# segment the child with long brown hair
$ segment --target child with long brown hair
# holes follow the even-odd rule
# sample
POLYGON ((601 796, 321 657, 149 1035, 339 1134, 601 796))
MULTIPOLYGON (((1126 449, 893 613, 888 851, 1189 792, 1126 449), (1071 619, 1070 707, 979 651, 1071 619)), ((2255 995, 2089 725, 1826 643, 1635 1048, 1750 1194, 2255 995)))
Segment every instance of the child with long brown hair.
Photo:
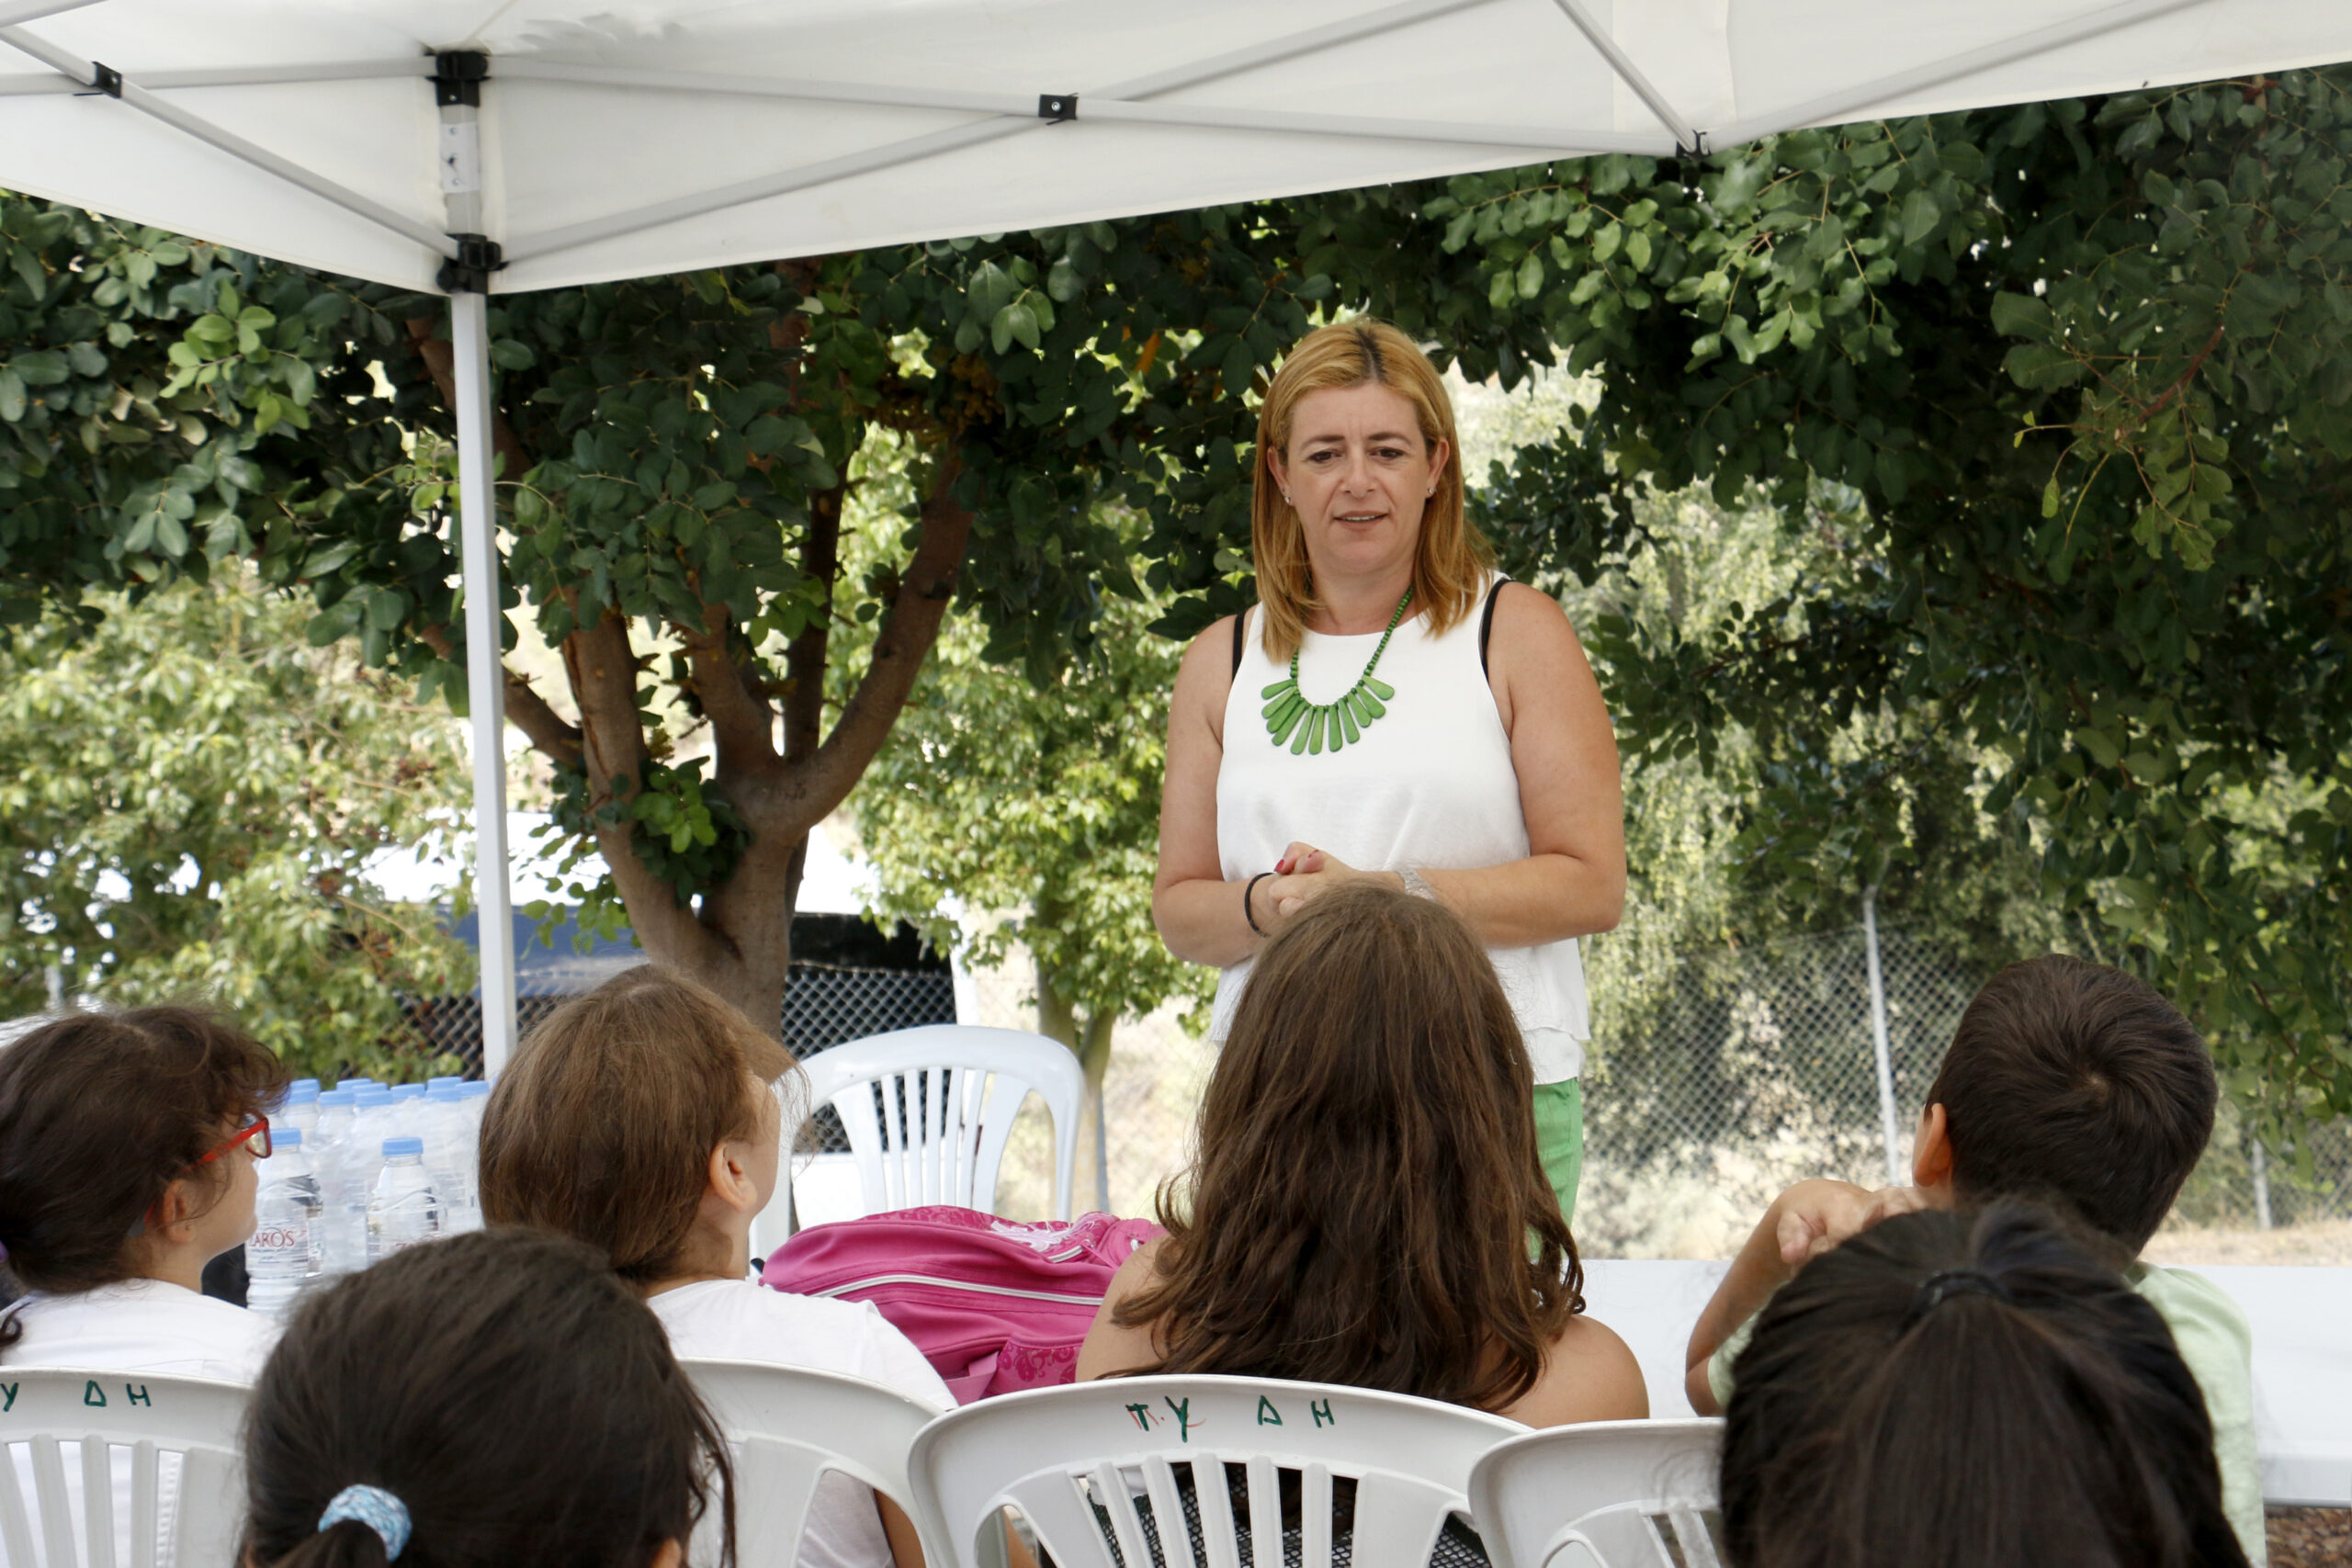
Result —
POLYGON ((1537 1156, 1530 1066, 1512 1011, 1486 953, 1462 921, 1435 902, 1363 884, 1333 890, 1303 910, 1260 954, 1202 1105, 1195 1162, 1186 1189, 1163 1190, 1159 1209, 1169 1235, 1145 1246, 1120 1269, 1079 1357, 1080 1380, 1130 1372, 1214 1372, 1350 1384, 1476 1406, 1534 1426, 1646 1416, 1649 1404, 1637 1363, 1620 1337, 1584 1313, 1580 1264, 1537 1156))
MULTIPOLYGON (((489 1223, 535 1224, 589 1243, 646 1299, 680 1358, 752 1360, 842 1373, 881 1383, 944 1412, 955 1405, 947 1388, 918 1350, 870 1304, 788 1294, 750 1281, 750 1225, 775 1191, 786 1089, 797 1089, 799 1075, 784 1046, 709 990, 659 964, 644 964, 559 1008, 525 1040, 491 1096, 481 1137, 480 1194, 489 1223)), ((912 1524, 868 1490, 836 1473, 822 1478, 804 1530, 799 1562, 808 1568, 922 1568, 912 1524)))

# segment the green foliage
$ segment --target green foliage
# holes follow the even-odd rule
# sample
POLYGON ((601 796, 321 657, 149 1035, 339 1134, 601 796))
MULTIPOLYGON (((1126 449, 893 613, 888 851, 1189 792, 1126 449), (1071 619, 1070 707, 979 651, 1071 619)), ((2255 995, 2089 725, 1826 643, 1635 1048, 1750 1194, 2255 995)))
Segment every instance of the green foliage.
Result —
POLYGON ((1600 385, 1595 407, 1567 439, 1489 492, 1488 515, 1520 557, 1589 576, 1634 547, 1642 495, 1704 480, 1726 502, 1762 486, 1807 559, 1799 578, 1717 626, 1677 630, 1606 618, 1593 629, 1629 753, 1722 765, 1725 740, 1753 739, 1760 784, 1740 844, 1754 883, 1836 894, 1917 867, 1934 826, 1980 813, 2039 868, 2038 897, 2067 916, 2095 915, 2107 936, 2213 1032, 2233 1086, 2274 1122, 2352 1107, 2346 963, 2352 937, 2352 685, 2346 682, 2352 536, 2340 494, 2352 333, 2339 281, 2352 257, 2344 76, 2324 73, 1787 136, 1693 164, 1595 162, 1456 180, 1430 209, 1500 297, 1535 254, 1546 280, 1527 306, 1600 385), (1954 757, 1990 759, 1981 777, 1954 769, 1954 757))
POLYGON ((849 802, 863 853, 878 874, 877 913, 911 919, 936 946, 956 946, 975 968, 1001 964, 1017 944, 1035 961, 1046 1010, 1102 1021, 1146 1015, 1173 997, 1204 1003, 1215 973, 1171 958, 1151 922, 1167 697, 1182 650, 1148 630, 1160 605, 1116 598, 1104 604, 1092 652, 1041 686, 985 657, 986 628, 967 615, 950 622, 891 736, 849 802))
POLYGON ((355 670, 347 653, 304 647, 299 606, 256 592, 237 571, 222 570, 209 588, 186 584, 133 604, 107 601, 94 633, 62 609, 0 639, 0 833, 9 921, 0 932, 0 1009, 19 1015, 45 1005, 45 970, 55 965, 66 993, 123 1003, 201 997, 225 1008, 291 1063, 322 1073, 351 1062, 412 1076, 429 1064, 393 1049, 400 996, 459 994, 473 987, 470 961, 429 909, 385 902, 357 874, 369 854, 425 840, 451 821, 464 793, 465 766, 451 723, 401 700, 383 680, 355 670))

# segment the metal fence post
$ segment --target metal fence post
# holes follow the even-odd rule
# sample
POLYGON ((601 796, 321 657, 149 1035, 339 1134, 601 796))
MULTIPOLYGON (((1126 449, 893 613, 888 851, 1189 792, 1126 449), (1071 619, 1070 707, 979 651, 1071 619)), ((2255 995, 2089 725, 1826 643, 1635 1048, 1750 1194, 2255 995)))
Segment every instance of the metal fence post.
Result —
POLYGON ((2256 1134, 2249 1139, 2251 1177, 2257 1228, 2265 1232, 2274 1228, 2267 1167, 2267 1149, 2256 1134))
POLYGON ((1893 1077, 1879 940, 1874 911, 1876 885, 1865 888, 1861 903, 1876 1070, 1882 1115, 1883 1149, 1889 1185, 1898 1186, 1907 1184, 1898 1151, 1899 1123, 1893 1077))

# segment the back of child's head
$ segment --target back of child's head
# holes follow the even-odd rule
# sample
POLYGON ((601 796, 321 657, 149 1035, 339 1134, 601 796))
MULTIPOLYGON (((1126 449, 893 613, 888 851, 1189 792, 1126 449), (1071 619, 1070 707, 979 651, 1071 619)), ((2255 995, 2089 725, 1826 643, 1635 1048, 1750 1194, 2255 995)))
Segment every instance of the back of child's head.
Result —
POLYGON ((603 1250, 622 1276, 643 1284, 669 1273, 691 1238, 715 1147, 773 1131, 778 1111, 769 1086, 797 1075, 786 1049, 717 995, 665 967, 646 964, 559 1008, 531 1032, 500 1077, 485 1112, 480 1147, 480 1199, 489 1222, 534 1224, 579 1238, 603 1250))
POLYGON ((1464 922, 1440 905, 1373 885, 1326 893, 1300 913, 1260 953, 1204 1098, 1187 1202, 1165 1195, 1159 1283, 1128 1302, 1121 1322, 1153 1321, 1167 1369, 1349 1383, 1492 1408, 1533 1387, 1553 1340, 1582 1304, 1575 1246, 1540 1166, 1532 1110, 1532 1069, 1514 1015, 1487 954, 1464 922))
MULTIPOLYGON (((175 1179, 189 1175, 229 1132, 273 1108, 285 1092, 289 1074, 271 1052, 223 1019, 192 1008, 157 1007, 69 1015, 40 1026, 0 1052, 0 1236, 9 1271, 26 1287, 56 1293, 85 1291, 129 1278, 135 1272, 131 1238, 175 1179)), ((215 1180, 225 1180, 228 1165, 206 1168, 215 1180)))
POLYGON ((1767 1305, 1738 1362, 1724 1438, 1720 1498, 1734 1568, 2210 1568, 2245 1562, 2224 1514, 2209 1418, 2198 1386, 2154 1308, 2091 1256, 2064 1221, 2034 1206, 2005 1202, 1973 1216, 1930 1211, 1892 1218, 1807 1264, 1767 1305))
POLYGON ((2054 953, 2006 967, 1982 988, 1963 1014, 1928 1100, 1944 1107, 1955 1190, 1968 1200, 2022 1196, 2068 1212, 2135 1255, 2160 1224, 2211 1138, 2219 1089, 2210 1053, 2193 1026, 2154 988, 2120 970, 2054 953))
POLYGON ((252 1568, 378 1567, 389 1561, 386 1541, 368 1522, 320 1522, 348 1487, 377 1488, 412 1533, 399 1557, 403 1568, 649 1568, 666 1541, 684 1542, 708 1506, 723 1509, 725 1561, 732 1562, 731 1477, 724 1438, 676 1363, 661 1324, 593 1249, 565 1237, 506 1227, 412 1247, 304 1301, 254 1388, 246 1429, 247 1520, 243 1562, 252 1568))

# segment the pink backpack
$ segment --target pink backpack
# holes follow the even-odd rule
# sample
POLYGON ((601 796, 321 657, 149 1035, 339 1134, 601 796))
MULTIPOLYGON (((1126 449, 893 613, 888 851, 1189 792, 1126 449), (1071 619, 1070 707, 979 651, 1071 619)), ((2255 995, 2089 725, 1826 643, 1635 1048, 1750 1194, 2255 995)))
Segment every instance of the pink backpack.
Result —
POLYGON ((997 1393, 1072 1382, 1078 1350, 1118 1266, 1161 1228, 1151 1222, 1091 1213, 1072 1222, 1022 1223, 964 1208, 937 1206, 904 1210, 811 1227, 794 1235, 765 1262, 761 1282, 786 1292, 870 1302, 922 1351, 961 1404, 997 1393))

